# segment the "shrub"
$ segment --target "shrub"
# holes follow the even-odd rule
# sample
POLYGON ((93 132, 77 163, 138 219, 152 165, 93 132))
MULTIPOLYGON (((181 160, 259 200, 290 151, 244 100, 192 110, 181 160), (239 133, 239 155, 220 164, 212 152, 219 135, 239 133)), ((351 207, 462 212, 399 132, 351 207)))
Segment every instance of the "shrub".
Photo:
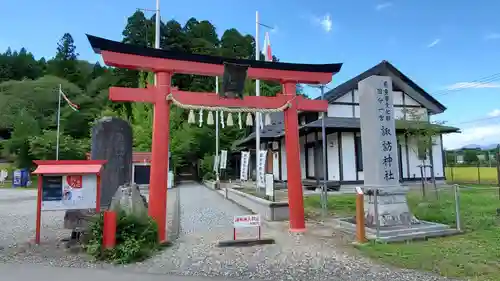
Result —
POLYGON ((203 180, 213 180, 215 179, 215 175, 214 172, 210 171, 208 172, 206 172, 203 177, 203 180))
POLYGON ((160 247, 157 239, 158 231, 156 222, 151 218, 147 216, 139 216, 132 214, 127 214, 123 211, 120 211, 117 216, 116 246, 113 249, 103 250, 102 239, 103 223, 104 225, 103 213, 96 216, 89 226, 89 231, 86 245, 85 246, 87 253, 97 260, 100 260, 123 264, 143 260, 150 256, 160 247))

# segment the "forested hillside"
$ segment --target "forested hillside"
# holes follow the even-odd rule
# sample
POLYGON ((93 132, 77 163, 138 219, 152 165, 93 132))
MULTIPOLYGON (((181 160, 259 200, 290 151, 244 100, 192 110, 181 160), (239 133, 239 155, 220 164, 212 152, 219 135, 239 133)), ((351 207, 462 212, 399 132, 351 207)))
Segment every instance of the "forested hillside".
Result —
MULTIPOLYGON (((0 136, 5 139, 1 142, 3 158, 11 159, 20 167, 28 167, 33 159, 55 159, 57 105, 59 84, 70 100, 81 107, 79 111, 74 111, 64 104, 61 115, 61 159, 83 159, 85 154, 89 150, 90 130, 93 122, 103 116, 119 116, 130 121, 134 132, 134 145, 136 151, 151 151, 151 140, 152 110, 150 105, 134 103, 113 103, 108 100, 108 90, 110 86, 143 87, 152 79, 152 75, 129 70, 109 68, 79 59, 78 50, 70 33, 65 33, 59 42, 54 42, 55 52, 54 57, 37 59, 27 49, 15 50, 8 49, 0 55, 0 136)), ((241 34, 237 29, 229 29, 219 34, 212 23, 191 18, 183 25, 173 19, 161 25, 161 48, 170 50, 223 56, 235 58, 253 58, 255 53, 253 36, 241 34)), ((214 153, 215 132, 212 126, 205 125, 201 128, 187 123, 187 112, 174 107, 171 116, 171 148, 174 167, 180 167, 214 153)), ((122 33, 123 42, 151 47, 154 43, 154 17, 148 19, 141 11, 137 11, 130 17, 122 33)), ((174 75, 173 84, 183 90, 208 92, 215 90, 215 78, 191 75, 174 75)), ((243 136, 245 132, 235 127, 226 127, 221 133, 221 149, 229 148, 234 140, 243 136)), ((280 90, 280 85, 273 83, 263 83, 261 91, 262 95, 273 95, 280 90)), ((246 81, 245 94, 254 95, 255 91, 254 81, 246 81)))

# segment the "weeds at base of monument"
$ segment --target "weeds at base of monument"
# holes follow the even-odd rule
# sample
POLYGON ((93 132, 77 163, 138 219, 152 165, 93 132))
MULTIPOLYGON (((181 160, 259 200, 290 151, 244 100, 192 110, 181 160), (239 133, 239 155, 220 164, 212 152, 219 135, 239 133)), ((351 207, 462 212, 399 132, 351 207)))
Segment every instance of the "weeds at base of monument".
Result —
POLYGON ((89 225, 89 230, 87 242, 84 246, 88 254, 92 256, 95 260, 113 262, 111 263, 125 264, 145 260, 162 247, 158 242, 158 231, 156 222, 148 216, 144 216, 132 214, 128 214, 121 209, 117 214, 116 246, 111 249, 103 249, 103 241, 102 236, 104 224, 104 218, 103 213, 97 215, 89 225))

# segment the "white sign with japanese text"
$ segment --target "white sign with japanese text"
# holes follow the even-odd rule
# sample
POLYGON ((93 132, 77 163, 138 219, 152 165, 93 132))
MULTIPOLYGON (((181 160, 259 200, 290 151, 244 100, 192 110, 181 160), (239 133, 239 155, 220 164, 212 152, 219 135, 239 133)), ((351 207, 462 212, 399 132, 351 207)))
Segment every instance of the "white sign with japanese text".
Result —
POLYGON ((260 150, 259 153, 259 165, 257 168, 257 181, 258 187, 262 187, 263 189, 266 185, 265 180, 265 170, 267 159, 267 150, 260 150))
POLYGON ((222 169, 226 169, 227 165, 227 150, 221 150, 220 159, 220 167, 221 171, 222 169))
POLYGON ((220 156, 218 155, 216 156, 214 156, 214 160, 213 171, 216 172, 217 172, 219 164, 220 156))
POLYGON ((272 174, 266 174, 265 177, 266 185, 265 194, 268 196, 274 196, 274 175, 272 174))
POLYGON ((246 151, 242 151, 244 152, 241 152, 241 156, 240 175, 240 180, 244 181, 248 180, 248 173, 249 161, 250 153, 246 151))
POLYGON ((358 91, 360 95, 360 115, 364 176, 365 185, 370 186, 395 186, 399 185, 399 174, 396 132, 395 127, 393 97, 392 82, 390 77, 378 76, 372 76, 359 82, 358 91))
POLYGON ((245 215, 243 216, 235 216, 233 220, 233 227, 236 228, 256 227, 257 227, 261 226, 260 215, 245 215))

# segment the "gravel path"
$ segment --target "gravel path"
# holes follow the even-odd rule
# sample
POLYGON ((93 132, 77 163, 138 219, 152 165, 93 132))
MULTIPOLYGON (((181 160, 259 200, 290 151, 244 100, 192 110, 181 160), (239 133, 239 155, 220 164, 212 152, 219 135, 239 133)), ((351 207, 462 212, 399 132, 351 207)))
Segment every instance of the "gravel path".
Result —
MULTIPOLYGON (((450 280, 435 275, 408 270, 402 270, 375 264, 367 259, 354 254, 352 250, 339 245, 338 237, 324 239, 314 235, 313 225, 306 235, 292 235, 287 233, 287 223, 264 224, 262 236, 275 238, 278 244, 262 246, 234 248, 218 248, 217 243, 220 239, 232 239, 232 219, 234 215, 248 214, 247 211, 228 201, 215 192, 197 184, 184 184, 175 189, 180 198, 180 236, 171 247, 142 263, 118 267, 109 265, 89 263, 84 257, 67 253, 57 243, 57 237, 61 237, 63 213, 45 213, 43 220, 44 245, 38 246, 26 246, 25 241, 34 235, 35 200, 32 195, 22 193, 7 200, 0 200, 1 223, 0 234, 1 245, 14 245, 15 251, 0 250, 0 262, 24 264, 29 263, 68 267, 94 267, 116 269, 137 273, 167 274, 264 280, 305 280, 310 281, 321 280, 392 281, 417 280, 421 281, 442 280, 450 280)), ((175 198, 173 190, 169 190, 169 227, 173 223, 175 215, 173 205, 175 198)), ((239 233, 240 237, 255 235, 251 229, 243 233, 239 233)))
MULTIPOLYGON (((13 250, 21 245, 25 244, 35 237, 36 215, 36 200, 37 190, 20 190, 0 189, 0 251, 13 250)), ((42 213, 42 225, 41 240, 51 241, 69 235, 70 231, 62 230, 63 223, 64 211, 58 211, 54 212, 46 212, 42 213)))

